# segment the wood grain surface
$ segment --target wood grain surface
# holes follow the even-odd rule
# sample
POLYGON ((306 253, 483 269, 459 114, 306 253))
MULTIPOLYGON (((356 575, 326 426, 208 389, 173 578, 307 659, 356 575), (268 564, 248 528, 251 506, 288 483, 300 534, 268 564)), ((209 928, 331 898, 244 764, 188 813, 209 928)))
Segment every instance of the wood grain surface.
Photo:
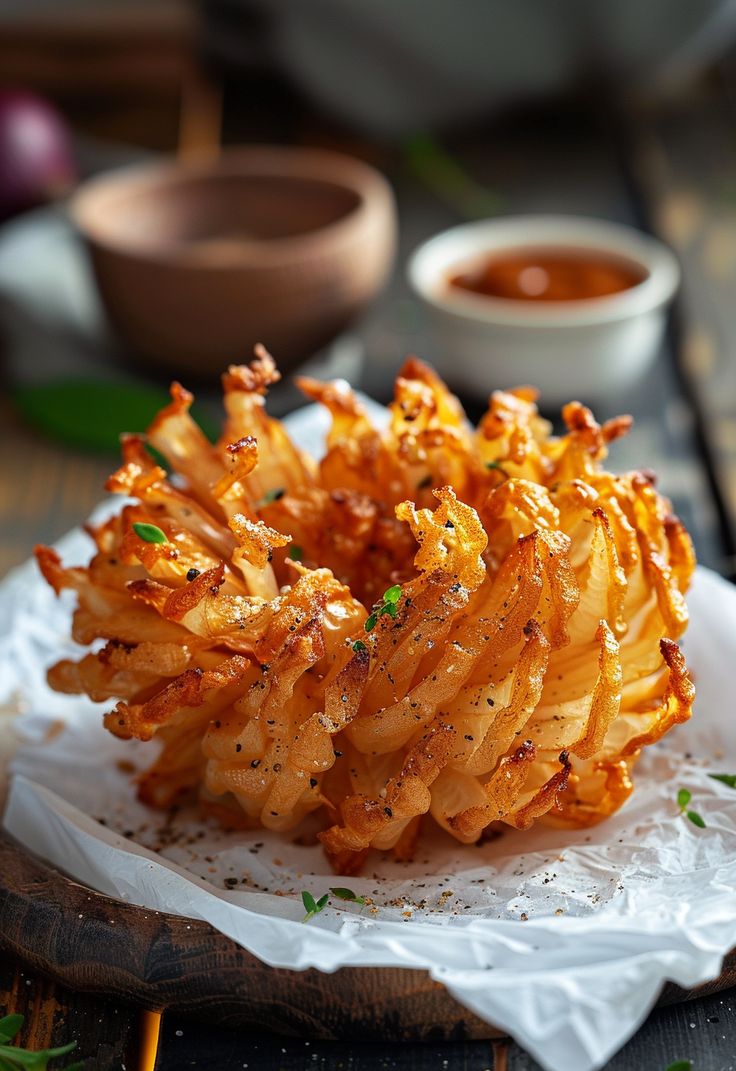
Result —
MULTIPOLYGON (((312 969, 300 972, 269 967, 206 923, 152 911, 112 899, 76 883, 29 853, 5 834, 0 834, 0 947, 43 975, 81 992, 103 993, 156 1010, 169 1010, 216 1024, 308 1038, 397 1041, 429 1041, 494 1038, 501 1034, 461 1006, 423 970, 349 967, 329 975, 312 969)), ((692 992, 668 985, 660 998, 664 1004, 736 985, 736 954, 729 955, 719 978, 692 992)))
POLYGON ((345 968, 332 975, 313 970, 299 972, 270 968, 206 923, 146 910, 99 894, 74 882, 31 855, 3 834, 0 838, 0 945, 29 966, 76 990, 111 994, 156 1010, 173 1009, 223 1025, 262 1028, 298 1036, 328 1038, 368 1038, 428 1040, 498 1036, 497 1032, 462 1007, 422 970, 345 968))
POLYGON ((103 998, 58 987, 51 979, 36 975, 19 966, 8 957, 0 957, 0 1014, 13 1012, 24 1015, 24 1026, 13 1042, 33 1051, 77 1041, 77 1049, 67 1059, 67 1063, 83 1059, 85 1071, 116 1071, 125 1066, 131 1069, 138 1067, 139 1042, 138 1017, 134 1010, 121 1006, 109 1007, 103 998))

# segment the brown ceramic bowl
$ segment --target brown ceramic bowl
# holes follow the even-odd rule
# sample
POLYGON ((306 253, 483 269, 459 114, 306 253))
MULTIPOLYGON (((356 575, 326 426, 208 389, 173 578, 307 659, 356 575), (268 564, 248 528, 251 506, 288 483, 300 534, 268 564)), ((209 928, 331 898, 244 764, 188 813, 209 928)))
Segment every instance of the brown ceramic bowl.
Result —
POLYGON ((298 148, 245 147, 226 151, 219 159, 199 164, 160 163, 129 168, 89 180, 79 188, 71 203, 71 215, 87 243, 99 289, 111 323, 126 344, 140 356, 176 371, 210 374, 249 357, 256 342, 264 342, 284 368, 299 362, 327 343, 364 309, 385 281, 394 257, 396 229, 394 200, 388 183, 377 171, 356 159, 327 151, 298 148))

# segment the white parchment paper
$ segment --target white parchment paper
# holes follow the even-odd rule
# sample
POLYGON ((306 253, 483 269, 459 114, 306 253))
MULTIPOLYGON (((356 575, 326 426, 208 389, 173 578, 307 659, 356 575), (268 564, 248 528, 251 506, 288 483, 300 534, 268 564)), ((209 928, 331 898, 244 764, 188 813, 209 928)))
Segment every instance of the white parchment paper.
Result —
MULTIPOLYGON (((45 669, 58 658, 79 653, 68 638, 72 599, 57 600, 29 561, 0 584, 0 702, 18 704, 23 742, 15 758, 4 824, 27 847, 99 891, 154 909, 204 919, 269 964, 296 969, 380 965, 424 968, 469 1009, 514 1036, 548 1071, 589 1071, 600 1066, 637 1030, 667 979, 689 988, 719 975, 723 955, 736 945, 736 792, 707 776, 711 772, 736 772, 733 667, 736 662, 736 590, 712 573, 699 568, 689 600, 692 621, 684 647, 699 690, 695 717, 645 753, 637 766, 634 796, 616 816, 590 831, 509 831, 476 847, 461 846, 440 832, 425 837, 411 865, 371 856, 363 876, 337 882, 308 828, 300 837, 224 831, 183 810, 172 816, 151 811, 136 800, 130 779, 153 758, 155 744, 118 741, 101 728, 101 707, 82 698, 56 695, 45 684, 45 669), (307 888, 317 897, 334 884, 346 884, 370 900, 366 907, 336 902, 305 926, 300 892, 307 888), (687 787, 708 826, 701 831, 679 815, 675 800, 679 787, 687 787)), ((66 562, 88 559, 91 543, 77 530, 57 545, 66 562)), ((303 443, 324 425, 311 408, 292 418, 292 429, 303 443)))

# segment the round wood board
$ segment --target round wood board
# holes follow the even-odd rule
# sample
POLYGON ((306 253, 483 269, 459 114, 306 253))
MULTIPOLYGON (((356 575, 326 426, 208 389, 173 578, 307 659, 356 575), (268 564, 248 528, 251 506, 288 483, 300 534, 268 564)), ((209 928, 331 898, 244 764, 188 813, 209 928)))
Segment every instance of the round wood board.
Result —
MULTIPOLYGON (((172 1009, 222 1025, 239 1028, 252 1027, 307 1038, 404 1041, 494 1038, 502 1034, 461 1006, 424 971, 400 968, 344 968, 330 975, 313 969, 298 972, 269 967, 206 923, 152 911, 110 898, 80 885, 31 854, 0 831, 0 947, 33 968, 74 989, 108 994, 155 1010, 172 1009)), ((718 979, 690 992, 667 984, 659 1003, 671 1003, 736 985, 736 952, 730 953, 718 979)))

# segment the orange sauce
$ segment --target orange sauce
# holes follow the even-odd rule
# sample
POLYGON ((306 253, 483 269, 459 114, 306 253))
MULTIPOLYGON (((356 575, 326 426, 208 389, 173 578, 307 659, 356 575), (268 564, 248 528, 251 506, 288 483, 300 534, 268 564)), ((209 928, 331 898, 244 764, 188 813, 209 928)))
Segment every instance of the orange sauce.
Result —
POLYGON ((592 250, 565 248, 518 248, 491 254, 472 269, 449 274, 449 286, 487 296, 523 301, 547 302, 558 301, 574 301, 611 295, 634 287, 646 278, 647 272, 634 262, 609 254, 592 250))

